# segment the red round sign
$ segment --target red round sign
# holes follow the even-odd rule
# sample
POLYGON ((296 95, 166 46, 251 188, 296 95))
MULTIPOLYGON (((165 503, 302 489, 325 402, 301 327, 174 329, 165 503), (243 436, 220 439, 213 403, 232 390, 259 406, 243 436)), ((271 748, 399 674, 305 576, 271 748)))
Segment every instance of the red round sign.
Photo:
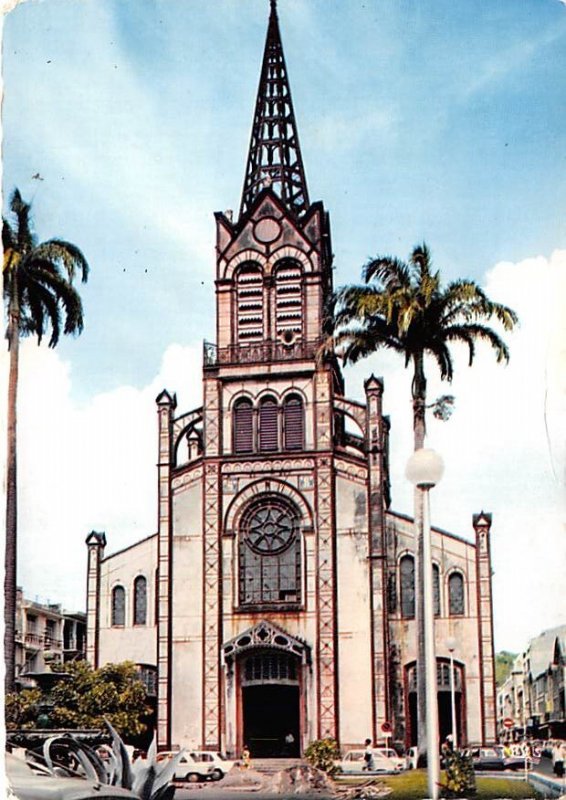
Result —
POLYGON ((513 719, 508 717, 503 720, 503 726, 508 729, 514 727, 514 721, 513 719))
POLYGON ((389 722, 386 722, 382 723, 381 728, 382 733, 391 733, 392 731, 392 727, 390 723, 389 722))

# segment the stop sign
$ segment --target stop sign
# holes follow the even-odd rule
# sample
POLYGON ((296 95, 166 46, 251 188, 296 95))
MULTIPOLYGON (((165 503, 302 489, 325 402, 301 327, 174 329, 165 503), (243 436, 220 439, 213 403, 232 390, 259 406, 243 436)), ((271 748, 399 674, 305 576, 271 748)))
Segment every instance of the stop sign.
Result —
POLYGON ((508 717, 503 719, 503 726, 508 729, 514 727, 514 719, 508 717))

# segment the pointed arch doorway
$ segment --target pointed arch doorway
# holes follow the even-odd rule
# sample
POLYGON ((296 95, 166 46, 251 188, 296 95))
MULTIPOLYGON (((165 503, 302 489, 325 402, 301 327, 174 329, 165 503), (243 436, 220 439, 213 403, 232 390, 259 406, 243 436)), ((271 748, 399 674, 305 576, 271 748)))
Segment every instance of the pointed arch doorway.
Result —
MULTIPOLYGON (((443 742, 452 731, 451 697, 450 678, 450 665, 448 660, 441 658, 437 658, 437 689, 439 741, 443 742)), ((406 746, 416 745, 418 741, 417 700, 417 679, 415 661, 405 667, 405 693, 407 713, 406 746)), ((465 672, 464 665, 458 662, 454 662, 455 705, 457 737, 459 745, 464 745, 467 741, 465 701, 465 672)))
POLYGON ((236 695, 236 739, 238 752, 247 744, 253 758, 268 758, 297 757, 301 755, 302 734, 305 729, 304 709, 305 705, 303 672, 310 660, 310 648, 303 642, 270 623, 263 621, 226 644, 223 649, 225 664, 234 668, 234 688, 236 695))

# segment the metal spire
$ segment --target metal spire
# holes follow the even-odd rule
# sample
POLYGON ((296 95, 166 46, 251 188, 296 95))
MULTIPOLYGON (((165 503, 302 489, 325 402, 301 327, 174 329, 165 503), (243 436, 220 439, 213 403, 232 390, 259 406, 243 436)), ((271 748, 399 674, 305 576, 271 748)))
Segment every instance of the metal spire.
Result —
POLYGON ((277 0, 270 0, 271 9, 254 117, 240 210, 240 217, 248 211, 259 192, 268 185, 281 199, 287 208, 299 216, 303 214, 309 206, 308 193, 282 46, 277 13, 277 0))

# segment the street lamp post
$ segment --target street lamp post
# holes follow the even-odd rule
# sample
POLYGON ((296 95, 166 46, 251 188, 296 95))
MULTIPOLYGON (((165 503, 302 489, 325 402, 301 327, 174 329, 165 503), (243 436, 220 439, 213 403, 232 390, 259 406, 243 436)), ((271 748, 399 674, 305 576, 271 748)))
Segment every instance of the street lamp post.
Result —
POLYGON ((425 660, 426 700, 426 712, 428 795, 432 800, 438 800, 440 772, 439 763, 439 740, 437 690, 437 675, 434 630, 433 581, 430 521, 430 503, 429 492, 441 479, 445 467, 440 456, 433 450, 423 448, 415 451, 407 463, 406 476, 423 494, 423 513, 422 520, 416 520, 417 524, 422 524, 423 555, 425 660))
POLYGON ((455 690, 454 654, 454 652, 457 643, 455 638, 451 637, 446 640, 446 646, 450 655, 450 681, 451 703, 452 736, 452 742, 454 750, 456 750, 458 746, 457 724, 456 713, 455 690))

